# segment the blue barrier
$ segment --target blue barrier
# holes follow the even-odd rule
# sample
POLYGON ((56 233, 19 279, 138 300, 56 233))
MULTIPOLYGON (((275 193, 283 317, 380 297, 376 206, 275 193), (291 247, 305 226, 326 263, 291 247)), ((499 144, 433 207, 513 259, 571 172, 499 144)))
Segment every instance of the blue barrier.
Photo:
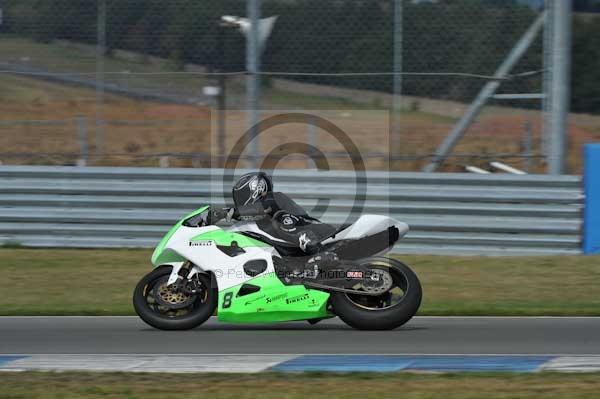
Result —
POLYGON ((0 356, 0 367, 1 367, 13 361, 14 361, 27 358, 27 356, 9 355, 2 355, 4 356, 0 356))
POLYGON ((584 227, 583 250, 585 254, 600 254, 600 144, 586 144, 584 152, 584 159, 585 163, 584 180, 585 205, 584 214, 584 227))

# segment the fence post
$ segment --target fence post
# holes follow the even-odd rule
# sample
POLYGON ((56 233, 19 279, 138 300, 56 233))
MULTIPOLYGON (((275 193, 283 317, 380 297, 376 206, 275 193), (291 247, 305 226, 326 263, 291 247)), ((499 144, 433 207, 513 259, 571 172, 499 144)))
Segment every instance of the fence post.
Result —
POLYGON ((524 130, 523 141, 522 145, 523 152, 524 168, 527 173, 531 173, 533 160, 532 158, 533 154, 533 142, 531 122, 530 121, 526 121, 523 126, 524 130))
POLYGON ((585 193, 583 252, 586 254, 600 254, 600 144, 586 144, 584 152, 585 167, 584 174, 584 195, 585 193))
POLYGON ((88 162, 88 145, 87 124, 87 120, 85 116, 77 116, 76 118, 77 132, 79 144, 80 153, 80 157, 77 161, 77 166, 86 166, 88 162))

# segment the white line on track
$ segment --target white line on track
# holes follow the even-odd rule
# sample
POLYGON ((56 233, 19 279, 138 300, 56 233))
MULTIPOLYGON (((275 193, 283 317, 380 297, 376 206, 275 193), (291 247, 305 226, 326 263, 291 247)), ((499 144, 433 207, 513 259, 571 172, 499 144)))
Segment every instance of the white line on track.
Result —
POLYGON ((203 357, 226 356, 261 356, 265 357, 280 356, 374 356, 378 357, 395 356, 417 356, 432 357, 436 356, 445 357, 459 356, 464 357, 489 356, 516 357, 538 356, 557 357, 590 358, 596 358, 600 359, 600 355, 586 354, 578 354, 560 353, 556 354, 540 353, 521 353, 517 354, 497 353, 479 353, 475 354, 453 353, 442 353, 438 354, 426 353, 412 353, 409 352, 405 353, 368 354, 364 353, 321 353, 317 354, 295 353, 279 353, 275 354, 271 353, 258 354, 236 353, 185 354, 179 353, 174 354, 156 353, 81 353, 74 354, 70 353, 0 353, 0 356, 154 356, 187 357, 192 356, 203 357))
MULTIPOLYGON (((427 319, 503 319, 600 319, 600 316, 415 316, 412 320, 427 319)), ((41 316, 0 316, 0 319, 5 318, 23 319, 60 318, 84 319, 103 318, 137 319, 140 317, 136 316, 122 316, 118 315, 116 316, 102 315, 98 316, 88 315, 43 315, 41 316)), ((211 316, 211 320, 216 320, 218 316, 211 316)), ((333 318, 329 320, 334 320, 338 318, 333 318)), ((299 323, 303 321, 295 321, 299 323)))

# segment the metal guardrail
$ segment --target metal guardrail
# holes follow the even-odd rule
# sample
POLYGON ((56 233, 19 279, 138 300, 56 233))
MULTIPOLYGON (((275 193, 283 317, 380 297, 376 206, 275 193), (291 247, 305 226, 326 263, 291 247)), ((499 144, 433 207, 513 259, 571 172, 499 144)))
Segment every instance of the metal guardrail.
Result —
MULTIPOLYGON (((403 173, 369 172, 361 183, 367 194, 362 213, 387 214, 410 224, 411 232, 394 247, 397 253, 516 255, 568 254, 581 253, 582 203, 582 180, 580 176, 512 175, 497 174, 479 175, 464 173, 403 173)), ((176 220, 186 213, 205 203, 222 204, 229 188, 222 181, 224 171, 216 169, 184 169, 83 167, 0 166, 0 241, 38 247, 152 247, 176 220)), ((279 170, 275 174, 275 189, 289 194, 302 206, 312 210, 318 199, 329 202, 321 220, 332 223, 343 223, 351 214, 357 186, 354 172, 343 171, 279 170)))

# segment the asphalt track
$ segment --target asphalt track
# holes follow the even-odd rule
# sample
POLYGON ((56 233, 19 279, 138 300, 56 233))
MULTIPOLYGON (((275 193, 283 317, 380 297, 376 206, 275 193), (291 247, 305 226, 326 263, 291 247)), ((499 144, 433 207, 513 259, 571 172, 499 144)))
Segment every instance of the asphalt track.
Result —
POLYGON ((136 317, 0 317, 0 354, 491 354, 592 355, 600 354, 600 318, 572 317, 559 318, 547 317, 526 318, 512 317, 417 317, 401 328, 391 331, 355 331, 336 319, 327 320, 313 326, 305 322, 286 323, 267 325, 239 325, 219 323, 214 317, 204 325, 194 330, 169 332, 152 329, 136 317))

